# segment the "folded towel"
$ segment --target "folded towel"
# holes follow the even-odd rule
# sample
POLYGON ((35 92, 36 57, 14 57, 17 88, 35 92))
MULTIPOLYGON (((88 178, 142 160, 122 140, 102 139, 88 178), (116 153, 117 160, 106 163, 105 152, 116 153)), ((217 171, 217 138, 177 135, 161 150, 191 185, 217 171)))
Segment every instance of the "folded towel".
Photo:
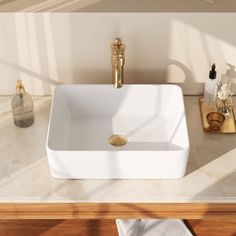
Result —
POLYGON ((117 219, 116 222, 119 236, 192 236, 191 232, 188 229, 185 225, 182 220, 177 219, 169 220, 161 220, 157 219, 147 220, 127 220, 117 219))
POLYGON ((117 219, 116 222, 119 236, 138 236, 139 234, 139 229, 141 225, 141 220, 125 220, 117 219))

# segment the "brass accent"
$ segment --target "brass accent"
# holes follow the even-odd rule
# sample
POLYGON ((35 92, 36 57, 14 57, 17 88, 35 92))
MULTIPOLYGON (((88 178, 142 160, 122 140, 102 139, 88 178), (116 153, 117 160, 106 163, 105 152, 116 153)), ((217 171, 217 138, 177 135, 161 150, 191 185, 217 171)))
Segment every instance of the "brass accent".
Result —
POLYGON ((212 112, 214 112, 214 110, 215 109, 211 108, 204 103, 204 99, 201 97, 199 100, 201 115, 201 117, 203 128, 206 132, 213 133, 236 133, 236 124, 234 110, 232 106, 232 111, 231 111, 229 116, 225 117, 225 119, 223 123, 219 128, 214 130, 215 129, 210 128, 210 126, 207 120, 207 115, 212 112))
POLYGON ((112 82, 115 88, 121 88, 124 82, 124 73, 125 55, 124 53, 125 49, 125 45, 120 38, 116 38, 112 44, 111 47, 112 54, 111 58, 112 70, 112 82))
POLYGON ((110 136, 108 141, 110 145, 117 147, 124 146, 128 141, 127 137, 123 135, 117 135, 119 134, 110 136))
POLYGON ((218 112, 211 112, 207 114, 207 121, 210 127, 210 129, 217 130, 219 129, 222 124, 223 124, 225 120, 225 116, 222 113, 218 112))
POLYGON ((18 79, 20 80, 17 80, 16 85, 16 90, 18 94, 22 97, 22 96, 25 91, 24 84, 23 86, 22 80, 18 79))

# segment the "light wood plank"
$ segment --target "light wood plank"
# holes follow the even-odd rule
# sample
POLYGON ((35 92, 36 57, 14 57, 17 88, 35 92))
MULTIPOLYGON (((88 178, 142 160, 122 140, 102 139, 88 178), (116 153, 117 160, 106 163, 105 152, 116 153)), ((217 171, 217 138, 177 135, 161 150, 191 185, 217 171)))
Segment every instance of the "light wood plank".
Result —
POLYGON ((6 204, 0 204, 0 219, 95 219, 138 218, 170 218, 193 219, 227 219, 236 218, 236 204, 218 203, 211 204, 193 203, 162 203, 158 204, 152 203, 93 203, 77 203, 56 204, 52 203, 44 204, 27 204, 8 203, 6 204))

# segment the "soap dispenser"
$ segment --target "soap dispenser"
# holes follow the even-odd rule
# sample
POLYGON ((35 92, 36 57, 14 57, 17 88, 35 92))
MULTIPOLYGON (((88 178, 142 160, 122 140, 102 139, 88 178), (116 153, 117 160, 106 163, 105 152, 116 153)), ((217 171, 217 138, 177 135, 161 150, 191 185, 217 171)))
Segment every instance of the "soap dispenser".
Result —
POLYGON ((213 64, 209 73, 209 78, 206 80, 205 85, 204 96, 204 100, 207 105, 209 105, 214 102, 215 102, 217 90, 217 82, 216 77, 217 75, 216 68, 215 64, 213 64))
POLYGON ((12 98, 11 103, 12 107, 13 119, 16 126, 19 127, 23 128, 31 126, 34 122, 34 108, 33 101, 31 97, 25 90, 22 80, 17 80, 16 85, 16 93, 12 98))

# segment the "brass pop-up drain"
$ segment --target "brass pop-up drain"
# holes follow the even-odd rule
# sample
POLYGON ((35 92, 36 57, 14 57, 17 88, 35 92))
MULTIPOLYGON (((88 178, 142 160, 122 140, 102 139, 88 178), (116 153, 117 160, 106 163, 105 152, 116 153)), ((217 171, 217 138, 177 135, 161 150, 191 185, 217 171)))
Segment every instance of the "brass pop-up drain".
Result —
POLYGON ((127 137, 123 135, 113 135, 109 137, 109 141, 108 139, 110 145, 117 147, 124 146, 128 141, 127 137))

